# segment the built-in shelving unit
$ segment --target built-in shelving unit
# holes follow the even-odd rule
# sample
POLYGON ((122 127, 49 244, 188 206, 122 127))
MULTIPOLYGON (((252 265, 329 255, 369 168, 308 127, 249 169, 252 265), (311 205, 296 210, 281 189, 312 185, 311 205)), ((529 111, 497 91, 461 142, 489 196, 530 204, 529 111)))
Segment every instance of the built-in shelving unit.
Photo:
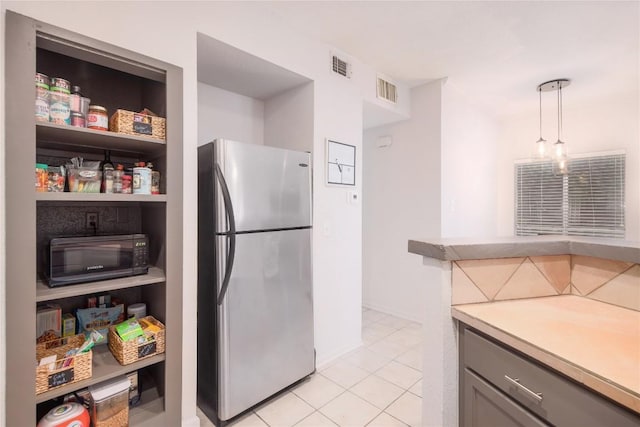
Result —
POLYGON ((6 407, 6 425, 36 425, 38 415, 64 395, 136 370, 144 377, 140 404, 130 410, 130 426, 181 425, 182 363, 182 70, 175 66, 7 11, 5 56, 7 113, 5 121, 6 143, 6 237, 9 247, 6 257, 7 342, 6 407), (125 303, 147 302, 147 311, 166 326, 165 352, 124 366, 115 359, 106 345, 94 347, 91 378, 50 390, 39 395, 35 394, 36 307, 38 303, 56 302, 67 312, 87 301, 85 296, 109 292, 125 299, 125 303), (91 210, 100 214, 98 234, 144 233, 149 236, 149 274, 51 288, 41 279, 46 263, 46 242, 61 231, 70 236, 86 234, 85 225, 77 220, 91 210), (34 76, 36 72, 66 79, 83 88, 83 93, 112 113, 119 108, 133 112, 148 108, 166 119, 166 140, 38 122, 34 118, 34 76), (152 161, 161 174, 160 195, 77 193, 38 193, 34 191, 34 166, 43 159, 61 160, 76 156, 99 161, 106 149, 121 162, 152 161))

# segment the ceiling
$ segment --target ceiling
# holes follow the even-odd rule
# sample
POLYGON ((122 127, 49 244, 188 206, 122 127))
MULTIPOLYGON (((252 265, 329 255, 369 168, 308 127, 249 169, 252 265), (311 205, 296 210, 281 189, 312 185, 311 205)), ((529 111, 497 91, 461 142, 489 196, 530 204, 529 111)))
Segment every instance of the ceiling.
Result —
POLYGON ((388 75, 413 87, 432 80, 446 77, 474 103, 499 116, 538 107, 535 89, 539 83, 557 78, 571 78, 572 84, 564 93, 565 102, 582 101, 612 93, 637 91, 639 75, 639 41, 640 1, 500 1, 496 2, 484 1, 300 1, 288 2, 275 1, 255 3, 296 31, 326 43, 388 75))

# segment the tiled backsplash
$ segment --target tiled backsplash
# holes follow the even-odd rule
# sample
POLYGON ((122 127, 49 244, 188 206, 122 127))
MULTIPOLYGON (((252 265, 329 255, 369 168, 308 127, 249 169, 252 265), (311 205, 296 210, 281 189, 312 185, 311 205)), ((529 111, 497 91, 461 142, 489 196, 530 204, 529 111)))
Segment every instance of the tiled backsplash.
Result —
POLYGON ((464 260, 452 262, 452 305, 557 295, 572 294, 586 297, 640 311, 640 265, 631 263, 574 255, 560 255, 478 260, 464 260))

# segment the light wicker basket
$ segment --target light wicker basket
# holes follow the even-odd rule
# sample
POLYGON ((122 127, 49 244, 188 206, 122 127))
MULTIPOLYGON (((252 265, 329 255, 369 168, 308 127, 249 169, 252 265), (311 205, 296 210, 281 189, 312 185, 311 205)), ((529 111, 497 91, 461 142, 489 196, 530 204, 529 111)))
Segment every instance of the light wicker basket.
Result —
POLYGON ((71 363, 66 367, 50 371, 46 365, 36 367, 36 395, 65 385, 74 383, 92 377, 92 350, 87 352, 69 357, 64 357, 68 351, 79 347, 84 343, 85 339, 84 333, 72 336, 48 341, 36 345, 36 358, 39 363, 42 358, 53 355, 57 355, 57 362, 70 360, 71 363))
POLYGON ((111 117, 109 121, 109 131, 138 136, 147 136, 162 140, 166 140, 166 119, 164 118, 118 109, 111 117), (141 121, 146 123, 146 125, 139 125, 141 121))
POLYGON ((127 365, 148 357, 165 352, 165 326, 160 322, 150 315, 143 318, 143 319, 159 327, 160 331, 156 333, 155 341, 149 341, 139 345, 136 340, 123 341, 116 331, 115 326, 110 326, 108 344, 109 348, 114 356, 120 364, 127 365))

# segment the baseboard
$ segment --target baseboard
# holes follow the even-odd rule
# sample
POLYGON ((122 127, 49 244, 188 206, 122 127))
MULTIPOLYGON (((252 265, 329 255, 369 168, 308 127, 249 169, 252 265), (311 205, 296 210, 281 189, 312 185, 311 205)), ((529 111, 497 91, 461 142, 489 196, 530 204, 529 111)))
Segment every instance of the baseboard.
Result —
POLYGON ((362 306, 366 308, 381 312, 401 318, 407 320, 413 321, 422 324, 424 317, 424 313, 418 313, 420 314, 403 312, 387 306, 368 301, 363 301, 362 306))
POLYGON ((359 344, 346 346, 339 350, 333 353, 329 356, 317 361, 316 364, 316 370, 319 371, 323 369, 339 358, 352 351, 359 348, 364 344, 360 340, 359 344))
POLYGON ((185 419, 184 417, 182 420, 182 427, 200 427, 200 419, 198 416, 194 415, 194 416, 185 419))

